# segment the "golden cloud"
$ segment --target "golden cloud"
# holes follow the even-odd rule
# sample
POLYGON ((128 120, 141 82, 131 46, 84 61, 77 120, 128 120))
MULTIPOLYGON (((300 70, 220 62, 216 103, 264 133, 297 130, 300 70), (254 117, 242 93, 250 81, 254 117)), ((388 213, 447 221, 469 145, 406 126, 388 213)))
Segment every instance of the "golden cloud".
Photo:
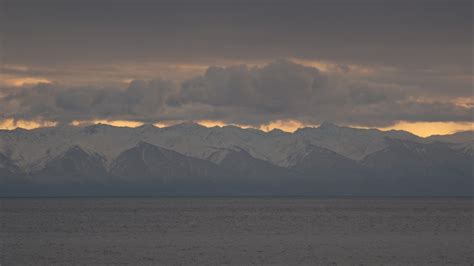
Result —
POLYGON ((52 127, 57 125, 57 123, 52 121, 43 121, 23 120, 16 120, 9 118, 0 121, 0 129, 5 130, 13 130, 17 128, 29 129, 33 129, 43 127, 52 127))

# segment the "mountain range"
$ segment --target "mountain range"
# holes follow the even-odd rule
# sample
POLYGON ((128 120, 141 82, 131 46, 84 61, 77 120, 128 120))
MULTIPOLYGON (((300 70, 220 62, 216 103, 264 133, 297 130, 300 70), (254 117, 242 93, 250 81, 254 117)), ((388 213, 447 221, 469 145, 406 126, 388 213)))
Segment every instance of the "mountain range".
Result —
POLYGON ((277 129, 267 132, 254 129, 231 126, 209 128, 193 123, 186 123, 160 128, 147 124, 137 128, 117 127, 100 124, 85 127, 65 126, 27 130, 21 129, 0 131, 0 196, 129 195, 210 195, 263 195, 380 196, 473 196, 473 156, 474 132, 470 131, 447 135, 422 138, 405 131, 386 131, 345 127, 326 122, 316 128, 308 127, 289 133, 277 129))

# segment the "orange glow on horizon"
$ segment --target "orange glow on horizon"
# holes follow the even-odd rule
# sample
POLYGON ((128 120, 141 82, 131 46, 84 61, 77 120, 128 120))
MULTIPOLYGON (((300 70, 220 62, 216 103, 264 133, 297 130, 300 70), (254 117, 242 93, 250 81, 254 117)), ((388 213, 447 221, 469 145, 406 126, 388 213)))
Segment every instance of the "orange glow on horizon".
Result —
POLYGON ((133 128, 138 127, 144 124, 143 122, 134 121, 128 120, 102 120, 84 121, 80 121, 76 120, 70 123, 70 124, 74 126, 84 126, 94 124, 102 124, 109 125, 117 127, 128 127, 133 128))
POLYGON ((199 120, 194 122, 197 123, 203 126, 208 127, 214 127, 216 126, 221 127, 233 125, 231 126, 237 126, 243 128, 254 128, 252 127, 247 125, 239 124, 232 124, 226 123, 222 121, 214 120, 199 120))
POLYGON ((27 130, 43 127, 53 127, 57 125, 57 123, 56 122, 48 121, 42 121, 22 120, 16 120, 9 118, 1 121, 0 122, 0 130, 13 130, 18 128, 29 129, 27 130))
POLYGON ((319 125, 317 124, 306 124, 301 122, 297 120, 277 120, 271 122, 267 124, 261 125, 259 128, 260 130, 268 132, 274 129, 278 129, 287 132, 294 132, 300 128, 309 127, 316 127, 319 125))
POLYGON ((403 130, 422 137, 427 137, 433 135, 444 135, 451 134, 462 131, 470 131, 474 130, 474 122, 404 122, 402 121, 392 126, 378 129, 383 130, 403 130))
MULTIPOLYGON (((452 134, 461 131, 465 131, 474 130, 474 122, 410 122, 403 121, 391 126, 377 128, 384 131, 393 130, 403 130, 422 137, 427 137, 431 135, 441 135, 452 134)), ((237 126, 243 128, 252 128, 268 132, 274 129, 279 129, 286 132, 293 132, 300 128, 309 127, 318 127, 318 124, 306 124, 296 120, 278 120, 258 126, 245 125, 239 124, 231 124, 216 120, 198 120, 194 122, 206 127, 222 127, 230 125, 237 126)), ((57 122, 51 121, 17 120, 9 118, 0 121, 0 129, 7 130, 12 130, 17 128, 32 129, 43 127, 52 127, 57 125, 57 122)), ((93 124, 104 124, 119 127, 128 127, 133 128, 138 127, 144 124, 143 122, 128 120, 108 120, 98 119, 89 121, 73 121, 69 125, 78 126, 85 126, 93 124)), ((164 121, 152 124, 157 127, 166 127, 181 123, 186 121, 164 121)), ((349 127, 362 128, 371 128, 362 126, 352 126, 348 125, 349 127)))
POLYGON ((222 121, 206 120, 200 120, 195 122, 206 127, 212 127, 217 126, 222 127, 230 125, 236 126, 242 128, 252 128, 267 132, 268 132, 274 129, 279 129, 286 132, 293 132, 300 128, 318 126, 316 125, 305 124, 299 121, 295 120, 279 120, 273 121, 269 123, 258 126, 247 125, 243 124, 229 124, 222 121))
POLYGON ((27 85, 33 85, 43 83, 51 83, 51 81, 45 78, 25 77, 23 78, 18 78, 4 79, 2 83, 6 84, 6 85, 15 87, 19 87, 27 85))

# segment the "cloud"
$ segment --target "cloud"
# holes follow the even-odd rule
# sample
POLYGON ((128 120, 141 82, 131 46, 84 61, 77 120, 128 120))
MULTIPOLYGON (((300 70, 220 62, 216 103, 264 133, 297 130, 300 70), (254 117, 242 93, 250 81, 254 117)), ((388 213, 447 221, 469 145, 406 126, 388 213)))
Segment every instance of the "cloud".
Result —
MULTIPOLYGON (((259 126, 273 121, 290 119, 310 124, 319 123, 327 120, 342 124, 369 126, 388 126, 401 121, 471 121, 473 106, 463 106, 450 101, 422 101, 413 95, 412 90, 390 83, 377 83, 366 80, 354 79, 346 70, 334 74, 286 60, 278 60, 263 66, 253 67, 243 65, 224 67, 209 67, 204 74, 179 82, 168 81, 160 79, 148 80, 134 80, 125 88, 83 86, 79 87, 65 87, 54 83, 18 88, 0 88, 0 112, 3 118, 54 121, 61 123, 69 123, 76 120, 125 120, 147 122, 154 122, 172 120, 218 120, 223 122, 259 126)), ((426 98, 430 95, 420 95, 426 98)))
POLYGON ((308 105, 314 88, 324 79, 318 69, 303 66, 284 60, 280 60, 269 64, 261 68, 250 68, 244 65, 224 68, 218 67, 210 67, 203 76, 188 81, 184 83, 176 101, 182 104, 197 102, 214 106, 241 107, 252 109, 258 112, 278 114, 278 113, 295 112, 308 105))
POLYGON ((67 64, 95 66, 105 64, 114 64, 119 60, 139 62, 155 61, 209 63, 217 58, 251 60, 266 60, 279 57, 292 57, 306 59, 317 59, 366 65, 389 63, 398 67, 414 69, 419 67, 446 66, 460 66, 470 72, 472 67, 472 1, 465 0, 449 1, 418 0, 414 1, 365 1, 355 4, 350 1, 333 1, 287 0, 267 1, 263 0, 247 1, 183 0, 177 1, 123 0, 112 1, 52 0, 39 4, 31 0, 3 0, 0 21, 2 31, 2 63, 48 66, 55 66, 67 64))

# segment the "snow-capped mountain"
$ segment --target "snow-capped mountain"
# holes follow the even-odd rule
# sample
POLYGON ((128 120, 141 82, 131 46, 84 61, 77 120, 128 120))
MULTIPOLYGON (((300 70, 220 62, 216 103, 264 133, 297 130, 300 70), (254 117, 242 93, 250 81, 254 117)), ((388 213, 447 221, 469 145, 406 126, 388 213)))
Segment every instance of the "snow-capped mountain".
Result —
POLYGON ((144 182, 158 182, 164 184, 172 182, 178 178, 216 176, 216 167, 213 163, 200 159, 183 155, 174 151, 158 147, 145 142, 140 142, 136 146, 121 153, 112 163, 110 173, 114 176, 119 177, 123 180, 130 183, 134 183, 137 177, 142 178, 144 182))
POLYGON ((209 128, 193 123, 184 123, 164 128, 158 128, 151 125, 146 125, 136 128, 116 127, 100 124, 89 126, 84 128, 69 126, 36 129, 31 131, 20 129, 9 131, 0 131, 0 152, 8 155, 24 170, 35 170, 41 168, 48 161, 74 146, 78 146, 85 150, 103 157, 107 166, 122 152, 133 147, 140 142, 145 142, 175 151, 185 155, 207 160, 211 158, 218 161, 217 154, 223 150, 237 147, 246 151, 252 156, 269 162, 276 165, 286 167, 295 164, 294 159, 299 154, 303 154, 307 145, 314 145, 329 149, 354 160, 360 160, 370 153, 383 149, 386 145, 385 137, 415 140, 420 139, 411 133, 390 131, 386 132, 373 129, 368 130, 343 127, 325 123, 318 128, 305 128, 292 133, 265 132, 253 129, 243 129, 235 126, 215 127, 209 128))
POLYGON ((99 124, 86 127, 65 126, 27 130, 0 131, 0 178, 2 183, 12 179, 39 184, 68 184, 102 186, 106 187, 111 184, 131 184, 135 183, 172 184, 211 184, 222 191, 228 191, 230 183, 236 189, 244 183, 249 191, 271 191, 291 189, 297 193, 303 186, 307 194, 316 191, 307 188, 323 185, 314 181, 326 179, 325 186, 331 191, 328 186, 336 186, 337 182, 349 183, 360 192, 367 193, 366 183, 376 184, 384 175, 390 178, 416 180, 409 175, 415 175, 429 187, 428 180, 432 177, 441 182, 438 188, 429 190, 436 192, 446 180, 457 180, 464 185, 472 183, 472 139, 465 137, 473 135, 466 133, 440 137, 421 138, 404 131, 382 131, 375 129, 362 129, 343 127, 324 122, 320 127, 300 129, 293 133, 276 130, 268 132, 231 126, 209 128, 193 123, 183 123, 163 128, 147 125, 135 128, 116 127, 99 124), (313 185, 304 186, 305 182, 313 185))
POLYGON ((428 140, 432 141, 436 141, 452 143, 463 143, 470 142, 474 141, 474 131, 461 131, 463 132, 458 132, 453 134, 447 135, 434 135, 427 138, 428 140))

